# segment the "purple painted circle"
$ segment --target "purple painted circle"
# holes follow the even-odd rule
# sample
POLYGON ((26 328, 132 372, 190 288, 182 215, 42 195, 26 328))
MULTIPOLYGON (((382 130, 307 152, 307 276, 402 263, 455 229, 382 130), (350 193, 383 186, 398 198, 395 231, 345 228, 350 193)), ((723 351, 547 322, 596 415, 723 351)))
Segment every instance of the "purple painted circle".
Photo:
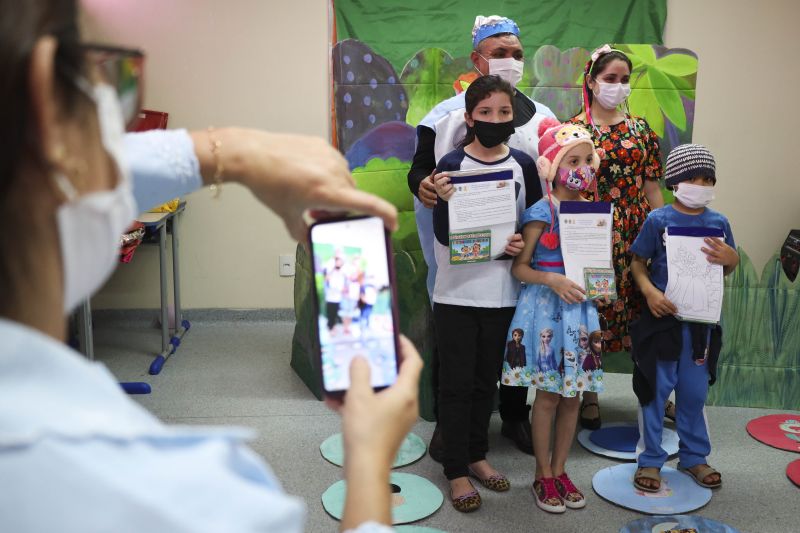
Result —
POLYGON ((373 58, 371 54, 368 53, 363 56, 363 58, 364 62, 369 63, 371 63, 373 58))
POLYGON ((346 64, 350 64, 351 60, 349 56, 348 55, 344 55, 343 58, 343 62, 346 64))
POLYGON ((354 79, 355 77, 353 72, 352 71, 348 71, 346 75, 347 80, 351 82, 355 80, 354 79))
POLYGON ((378 85, 377 80, 374 78, 373 77, 370 81, 370 86, 372 89, 376 89, 378 85))
POLYGON ((393 104, 392 104, 391 100, 386 100, 384 104, 384 105, 387 109, 391 109, 393 104))
POLYGON ((636 449, 636 445, 639 439, 639 431, 637 427, 631 426, 618 426, 616 427, 609 427, 603 428, 593 431, 590 435, 591 442, 606 449, 621 452, 634 452, 636 449))
POLYGON ((352 97, 350 93, 348 92, 347 94, 346 92, 343 98, 344 102, 349 104, 350 103, 352 102, 352 97))
POLYGON ((346 128, 350 129, 353 128, 354 124, 352 120, 347 120, 345 123, 346 128))
POLYGON ((364 96, 363 100, 363 104, 366 106, 370 106, 371 104, 371 97, 369 96, 364 96))

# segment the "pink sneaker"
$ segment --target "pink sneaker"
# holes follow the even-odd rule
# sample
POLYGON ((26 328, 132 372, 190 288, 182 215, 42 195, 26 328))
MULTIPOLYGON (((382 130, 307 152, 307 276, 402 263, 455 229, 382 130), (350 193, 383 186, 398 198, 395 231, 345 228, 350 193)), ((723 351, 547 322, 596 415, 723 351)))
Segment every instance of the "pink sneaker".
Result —
POLYGON ((566 512, 566 508, 564 502, 561 498, 556 488, 555 478, 542 478, 534 481, 531 490, 536 499, 536 505, 541 509, 547 512, 557 514, 566 512))
POLYGON ((566 507, 573 509, 579 509, 585 507, 586 501, 583 494, 573 483, 565 472, 555 478, 555 486, 561 499, 562 499, 566 507))

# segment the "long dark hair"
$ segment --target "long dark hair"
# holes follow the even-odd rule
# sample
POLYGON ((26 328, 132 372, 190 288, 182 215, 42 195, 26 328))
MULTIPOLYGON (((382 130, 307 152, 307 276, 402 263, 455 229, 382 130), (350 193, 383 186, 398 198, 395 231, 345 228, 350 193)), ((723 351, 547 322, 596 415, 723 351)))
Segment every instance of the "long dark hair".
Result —
POLYGON ((626 54, 618 50, 613 50, 600 55, 597 60, 592 63, 588 72, 584 77, 584 86, 590 106, 593 100, 593 94, 588 85, 588 81, 590 77, 595 80, 605 69, 608 64, 615 60, 621 60, 626 63, 630 71, 632 71, 632 63, 626 54))
MULTIPOLYGON (((59 41, 54 64, 66 67, 70 72, 81 73, 85 72, 77 22, 78 8, 75 0, 0 0, 0 103, 0 167, 0 228, 4 228, 0 233, 0 313, 5 315, 17 295, 13 280, 30 271, 30 262, 35 261, 34 252, 21 254, 25 240, 26 223, 31 205, 20 200, 19 195, 15 193, 23 168, 46 168, 35 126, 36 122, 31 115, 32 103, 29 86, 31 56, 38 39, 46 35, 52 35, 59 41)), ((55 94, 65 110, 77 113, 81 108, 78 104, 80 93, 59 70, 55 69, 55 94)))
MULTIPOLYGON (((470 116, 480 102, 491 96, 494 92, 501 92, 508 95, 513 105, 514 89, 508 82, 496 75, 486 75, 478 78, 470 84, 465 93, 465 110, 470 116)), ((457 145, 460 149, 472 143, 475 139, 475 131, 467 125, 467 131, 465 137, 457 145)))

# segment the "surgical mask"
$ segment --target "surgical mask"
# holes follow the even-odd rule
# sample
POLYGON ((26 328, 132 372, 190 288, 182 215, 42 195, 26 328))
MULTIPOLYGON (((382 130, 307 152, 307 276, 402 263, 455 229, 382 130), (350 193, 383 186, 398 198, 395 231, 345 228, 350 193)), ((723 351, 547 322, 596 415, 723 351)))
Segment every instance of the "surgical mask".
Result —
POLYGON ((575 169, 559 168, 558 171, 560 184, 571 190, 582 191, 587 190, 594 180, 595 178, 595 172, 594 167, 587 165, 575 169))
POLYGON ((677 188, 674 193, 675 198, 688 208, 695 209, 706 207, 710 202, 714 200, 714 188, 709 186, 698 185, 682 182, 676 185, 677 188))
POLYGON ((102 143, 119 171, 120 183, 112 190, 96 191, 79 196, 75 188, 63 174, 54 175, 54 180, 68 200, 57 208, 56 217, 61 246, 64 286, 64 311, 69 314, 84 300, 92 295, 109 278, 117 263, 121 236, 136 216, 136 205, 129 178, 129 171, 123 156, 123 141, 124 127, 122 111, 116 93, 112 87, 103 84, 82 89, 89 92, 96 105, 102 143))
POLYGON ((630 84, 614 83, 605 83, 597 81, 598 93, 594 95, 594 96, 602 107, 608 109, 614 109, 618 106, 629 96, 631 91, 630 84))
POLYGON ((473 130, 480 144, 487 148, 492 148, 504 142, 514 133, 515 129, 512 121, 502 122, 499 123, 474 120, 473 130))
POLYGON ((494 58, 488 59, 482 56, 481 57, 486 60, 489 66, 489 75, 496 75, 509 83, 512 87, 516 87, 522 77, 524 66, 524 62, 513 58, 494 58))

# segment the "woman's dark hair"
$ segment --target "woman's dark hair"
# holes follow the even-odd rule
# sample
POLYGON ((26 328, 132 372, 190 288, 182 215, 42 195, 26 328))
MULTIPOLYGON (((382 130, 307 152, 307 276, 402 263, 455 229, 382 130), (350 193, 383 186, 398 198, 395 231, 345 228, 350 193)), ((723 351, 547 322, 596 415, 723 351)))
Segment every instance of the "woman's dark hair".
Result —
POLYGON ((514 333, 519 333, 520 337, 524 337, 524 331, 520 328, 516 328, 512 330, 512 336, 513 334, 514 333))
POLYGON ((630 71, 632 71, 632 63, 628 56, 622 52, 617 50, 613 50, 601 55, 598 59, 591 64, 588 74, 584 80, 584 85, 589 101, 590 106, 594 98, 591 90, 588 86, 588 81, 589 77, 596 79, 605 69, 608 64, 615 60, 620 60, 626 63, 630 71))
MULTIPOLYGON (((478 78, 470 84, 465 93, 465 109, 467 113, 471 115, 474 110, 481 101, 491 96, 492 93, 501 92, 508 95, 513 105, 514 89, 508 82, 496 75, 486 75, 478 78)), ((464 147, 472 143, 475 139, 475 134, 472 128, 468 126, 466 135, 462 141, 458 143, 457 147, 464 147)))
MULTIPOLYGON (((24 233, 26 205, 22 205, 13 190, 24 163, 44 166, 33 117, 29 83, 31 56, 38 39, 46 35, 53 35, 59 42, 54 62, 57 67, 65 67, 69 72, 80 73, 85 71, 77 24, 78 8, 75 0, 0 0, 0 103, 0 205, 0 248, 0 312, 4 312, 14 288, 11 280, 26 268, 18 263, 16 267, 11 266, 12 255, 20 253, 24 233)), ((80 95, 72 82, 56 67, 55 72, 56 94, 65 109, 75 109, 80 95)), ((17 257, 14 263, 25 262, 23 258, 17 257)))
MULTIPOLYGON (((79 31, 77 25, 77 6, 75 0, 28 0, 21 2, 14 0, 0 0, 0 101, 5 102, 0 108, 0 198, 6 197, 9 185, 16 175, 21 160, 39 152, 33 128, 34 122, 29 115, 31 111, 31 103, 29 91, 29 75, 31 55, 38 39, 45 35, 53 35, 59 42, 54 64, 67 67, 71 72, 83 72, 83 56, 79 42, 79 31)), ((56 68, 57 94, 68 109, 80 95, 74 85, 61 74, 62 70, 56 68)))

